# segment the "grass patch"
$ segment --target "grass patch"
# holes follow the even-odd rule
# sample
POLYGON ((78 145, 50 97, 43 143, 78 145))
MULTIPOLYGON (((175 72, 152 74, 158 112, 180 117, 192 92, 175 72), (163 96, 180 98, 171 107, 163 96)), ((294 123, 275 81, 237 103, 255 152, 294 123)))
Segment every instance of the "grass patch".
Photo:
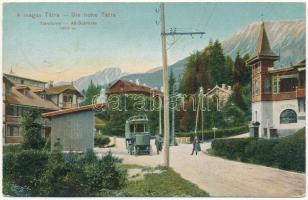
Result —
MULTIPOLYGON (((206 197, 210 195, 201 189, 196 185, 182 178, 181 176, 171 169, 163 169, 159 168, 152 168, 152 170, 157 169, 163 170, 163 172, 159 174, 155 173, 149 173, 145 174, 143 180, 135 181, 129 181, 125 187, 119 192, 120 196, 133 197, 206 197)), ((137 166, 137 168, 142 168, 144 167, 137 166)), ((132 166, 125 166, 130 168, 132 166)))

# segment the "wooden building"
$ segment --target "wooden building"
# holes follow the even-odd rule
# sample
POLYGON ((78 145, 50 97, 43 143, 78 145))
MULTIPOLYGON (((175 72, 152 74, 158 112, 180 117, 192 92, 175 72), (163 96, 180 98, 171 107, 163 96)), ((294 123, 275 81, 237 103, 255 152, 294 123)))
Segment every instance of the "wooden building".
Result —
POLYGON ((142 94, 148 96, 163 96, 163 93, 160 91, 156 89, 151 88, 147 86, 138 84, 131 81, 121 80, 119 80, 113 84, 108 90, 107 88, 106 94, 109 96, 117 94, 142 94))
POLYGON ((262 22, 261 26, 255 54, 246 63, 252 67, 252 121, 260 124, 258 131, 259 137, 285 136, 293 133, 305 126, 305 59, 296 65, 285 67, 275 67, 274 62, 278 60, 279 56, 275 53, 271 49, 264 23, 262 22))
MULTIPOLYGON (((62 109, 78 107, 82 97, 78 90, 72 85, 58 86, 48 85, 47 82, 32 79, 15 75, 16 74, 3 74, 3 114, 3 137, 5 143, 19 143, 22 141, 21 132, 21 121, 22 117, 27 110, 34 108, 39 109, 43 113, 62 109)), ((41 119, 44 127, 42 134, 45 137, 49 137, 51 131, 50 122, 45 119, 41 119)))
MULTIPOLYGON (((21 132, 21 120, 24 113, 30 109, 34 108, 39 109, 42 113, 47 112, 59 110, 59 108, 51 101, 41 96, 37 95, 34 91, 38 89, 43 89, 45 86, 45 82, 35 80, 27 78, 23 78, 18 76, 12 75, 4 74, 3 79, 3 100, 4 98, 3 106, 4 110, 3 127, 3 133, 4 143, 19 143, 22 141, 21 132)), ((50 125, 48 120, 42 120, 43 127, 42 133, 43 137, 48 137, 50 134, 50 125)))
POLYGON ((95 112, 99 110, 97 108, 103 109, 104 105, 102 104, 100 105, 91 105, 57 111, 42 114, 42 117, 51 120, 51 150, 55 149, 55 144, 58 140, 60 142, 62 151, 67 151, 84 152, 88 149, 94 149, 95 124, 95 112))
POLYGON ((214 88, 210 89, 209 90, 206 94, 206 98, 207 97, 211 99, 215 100, 215 97, 217 100, 220 108, 226 105, 226 104, 231 96, 233 92, 231 88, 231 86, 227 86, 226 84, 222 84, 221 87, 217 85, 214 88))

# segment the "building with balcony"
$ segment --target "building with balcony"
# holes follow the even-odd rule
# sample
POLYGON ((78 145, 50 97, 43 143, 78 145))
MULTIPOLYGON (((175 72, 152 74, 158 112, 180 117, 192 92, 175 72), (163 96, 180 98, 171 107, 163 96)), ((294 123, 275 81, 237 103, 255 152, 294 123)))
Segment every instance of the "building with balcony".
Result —
MULTIPOLYGON (((42 113, 60 110, 62 109, 75 108, 79 107, 79 102, 81 102, 83 96, 79 92, 73 85, 54 86, 46 82, 23 77, 12 74, 3 74, 3 138, 5 143, 20 143, 22 139, 21 134, 21 120, 26 111, 35 108, 39 109, 42 113)), ((51 130, 51 125, 49 120, 45 118, 46 119, 41 119, 43 124, 42 136, 49 137, 51 130)))
POLYGON ((305 59, 298 64, 287 67, 275 67, 274 62, 278 60, 279 56, 272 51, 267 35, 264 22, 262 22, 261 26, 255 54, 247 61, 247 64, 252 67, 252 120, 254 124, 259 124, 258 131, 259 137, 266 137, 268 138, 276 136, 281 137, 289 135, 295 132, 299 129, 305 126, 305 59))
MULTIPOLYGON (((27 111, 33 108, 39 109, 42 113, 47 112, 59 110, 60 108, 51 101, 42 96, 36 94, 35 91, 39 89, 45 89, 45 82, 39 81, 34 80, 26 78, 23 81, 23 78, 18 76, 12 75, 4 74, 3 79, 3 115, 3 138, 4 143, 19 143, 22 141, 21 132, 21 123, 22 117, 25 113, 27 111)), ((51 129, 49 121, 45 119, 42 119, 43 128, 42 133, 43 137, 48 137, 51 131, 51 129)))
POLYGON ((36 92, 46 96, 47 98, 48 99, 55 103, 60 109, 64 109, 73 108, 79 107, 80 102, 83 100, 83 95, 72 85, 74 84, 68 85, 54 86, 51 84, 50 83, 49 87, 43 90, 36 92))

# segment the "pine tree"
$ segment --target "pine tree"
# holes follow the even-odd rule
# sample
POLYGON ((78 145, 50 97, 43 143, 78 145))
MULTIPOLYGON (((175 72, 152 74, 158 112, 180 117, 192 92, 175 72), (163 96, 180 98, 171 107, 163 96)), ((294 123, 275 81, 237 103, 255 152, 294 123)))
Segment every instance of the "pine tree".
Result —
POLYGON ((174 94, 176 89, 175 86, 176 80, 173 73, 173 72, 172 68, 170 71, 169 80, 169 94, 170 96, 174 94))
POLYGON ((225 67, 226 80, 225 84, 229 85, 233 85, 234 80, 233 77, 234 64, 232 58, 230 56, 226 56, 225 66, 226 68, 225 67))
POLYGON ((80 104, 83 105, 91 105, 93 103, 94 97, 98 96, 99 95, 102 88, 100 85, 94 85, 93 81, 91 79, 90 84, 87 89, 85 93, 85 100, 80 104))
POLYGON ((226 74, 223 72, 227 71, 225 69, 225 59, 223 51, 221 44, 217 39, 211 47, 210 45, 209 54, 209 65, 212 78, 214 82, 214 84, 219 85, 226 82, 226 74))
POLYGON ((200 53, 196 52, 192 54, 191 54, 185 67, 185 69, 183 77, 183 92, 186 94, 193 94, 197 92, 198 90, 198 84, 195 76, 197 73, 197 67, 201 62, 201 58, 200 53))
POLYGON ((250 69, 247 67, 245 62, 248 58, 247 53, 243 59, 240 55, 238 51, 236 56, 234 65, 233 78, 236 84, 237 83, 238 83, 243 86, 249 83, 251 78, 251 76, 250 69))

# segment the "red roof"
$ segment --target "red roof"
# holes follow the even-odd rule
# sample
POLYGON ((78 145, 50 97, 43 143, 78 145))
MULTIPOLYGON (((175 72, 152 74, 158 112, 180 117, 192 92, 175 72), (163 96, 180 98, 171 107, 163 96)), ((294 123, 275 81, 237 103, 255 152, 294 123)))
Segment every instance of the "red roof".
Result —
POLYGON ((153 94, 162 96, 163 94, 162 92, 156 89, 151 88, 143 85, 139 85, 135 83, 128 81, 123 80, 119 80, 111 86, 106 92, 106 94, 110 95, 111 94, 130 93, 139 93, 149 95, 153 94))
POLYGON ((52 117, 62 115, 69 114, 77 112, 92 110, 94 111, 98 111, 105 107, 106 105, 101 103, 99 104, 95 104, 83 106, 75 108, 68 109, 51 112, 45 113, 42 114, 42 117, 52 117))

